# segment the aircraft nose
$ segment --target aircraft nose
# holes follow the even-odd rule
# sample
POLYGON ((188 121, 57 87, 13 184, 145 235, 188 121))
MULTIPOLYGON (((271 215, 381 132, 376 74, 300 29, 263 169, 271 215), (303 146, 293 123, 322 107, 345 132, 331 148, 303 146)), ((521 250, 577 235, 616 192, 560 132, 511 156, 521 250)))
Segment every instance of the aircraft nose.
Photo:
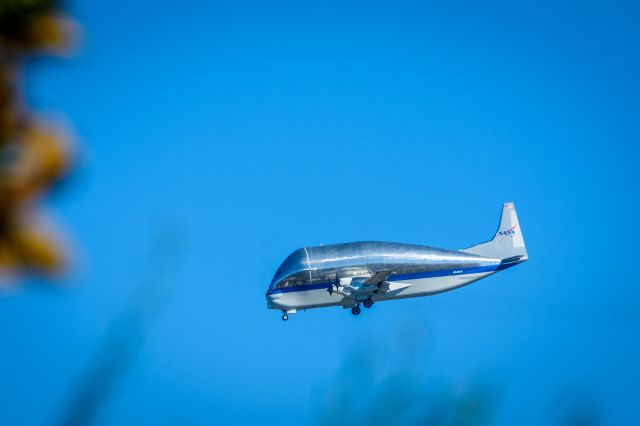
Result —
POLYGON ((267 293, 266 296, 268 307, 276 308, 280 308, 280 303, 279 305, 278 300, 281 296, 281 293, 267 293))

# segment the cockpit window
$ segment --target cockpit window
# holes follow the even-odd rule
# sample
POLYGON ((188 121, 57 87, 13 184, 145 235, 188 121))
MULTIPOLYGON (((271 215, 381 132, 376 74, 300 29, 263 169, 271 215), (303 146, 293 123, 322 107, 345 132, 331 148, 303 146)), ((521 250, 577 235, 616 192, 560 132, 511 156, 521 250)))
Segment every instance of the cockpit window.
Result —
POLYGON ((294 287, 297 286, 309 284, 309 276, 308 271, 301 271, 291 275, 280 281, 276 283, 276 288, 294 287))
POLYGON ((279 288, 307 284, 309 283, 309 266, 305 249, 298 249, 289 255, 277 270, 271 283, 270 288, 279 288))

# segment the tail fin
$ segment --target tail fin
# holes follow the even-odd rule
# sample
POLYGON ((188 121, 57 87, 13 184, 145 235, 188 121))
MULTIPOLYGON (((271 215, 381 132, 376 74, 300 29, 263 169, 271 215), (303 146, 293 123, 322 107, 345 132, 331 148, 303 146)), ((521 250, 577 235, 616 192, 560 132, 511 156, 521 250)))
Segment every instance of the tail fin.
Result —
POLYGON ((479 255, 484 257, 488 257, 511 261, 516 260, 522 261, 527 260, 528 257, 523 237, 518 220, 514 204, 510 202, 503 205, 499 228, 491 241, 473 246, 462 250, 464 252, 479 255))

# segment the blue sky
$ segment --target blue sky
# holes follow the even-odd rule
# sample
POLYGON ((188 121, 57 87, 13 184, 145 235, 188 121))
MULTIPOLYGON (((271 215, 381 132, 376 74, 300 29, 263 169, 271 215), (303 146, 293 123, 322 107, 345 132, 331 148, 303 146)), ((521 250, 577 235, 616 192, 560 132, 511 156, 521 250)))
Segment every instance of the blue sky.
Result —
POLYGON ((434 408, 441 399, 462 397, 480 386, 493 424, 566 424, 576 410, 607 424, 638 424, 639 372, 637 246, 640 37, 637 5, 612 2, 540 3, 478 2, 320 2, 315 4, 183 1, 178 4, 93 0, 68 4, 68 9, 86 29, 81 51, 72 61, 46 60, 28 68, 28 100, 37 109, 53 115, 65 114, 78 138, 81 162, 75 181, 46 207, 75 240, 77 263, 63 290, 30 286, 1 300, 0 424, 50 424, 62 416, 70 396, 95 359, 105 355, 104 342, 140 282, 158 283, 162 307, 145 328, 145 336, 99 411, 98 424, 324 423, 341 395, 355 402, 348 414, 364 420, 394 377, 404 377, 400 390, 434 408), (264 293, 279 263, 296 247, 356 240, 385 240, 459 249, 487 239, 496 229, 501 202, 515 201, 531 260, 527 263, 460 290, 431 297, 380 304, 356 318, 338 308, 304 312, 283 323, 278 312, 266 310, 264 293), (167 260, 149 260, 157 237, 176 232, 181 245, 167 252, 172 267, 160 273, 167 260))

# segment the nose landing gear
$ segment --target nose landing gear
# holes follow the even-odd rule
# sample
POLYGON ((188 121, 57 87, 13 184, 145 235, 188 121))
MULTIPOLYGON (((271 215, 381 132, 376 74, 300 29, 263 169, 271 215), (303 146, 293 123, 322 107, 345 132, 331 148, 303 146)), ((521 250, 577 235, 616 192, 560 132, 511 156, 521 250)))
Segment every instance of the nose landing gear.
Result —
POLYGON ((363 301, 363 306, 368 309, 372 307, 373 305, 373 301, 370 299, 368 299, 363 301))
POLYGON ((361 313, 361 309, 358 304, 351 309, 352 314, 357 316, 358 315, 361 313))
POLYGON ((288 319, 288 316, 285 312, 282 316, 282 320, 285 321, 289 320, 288 319))

